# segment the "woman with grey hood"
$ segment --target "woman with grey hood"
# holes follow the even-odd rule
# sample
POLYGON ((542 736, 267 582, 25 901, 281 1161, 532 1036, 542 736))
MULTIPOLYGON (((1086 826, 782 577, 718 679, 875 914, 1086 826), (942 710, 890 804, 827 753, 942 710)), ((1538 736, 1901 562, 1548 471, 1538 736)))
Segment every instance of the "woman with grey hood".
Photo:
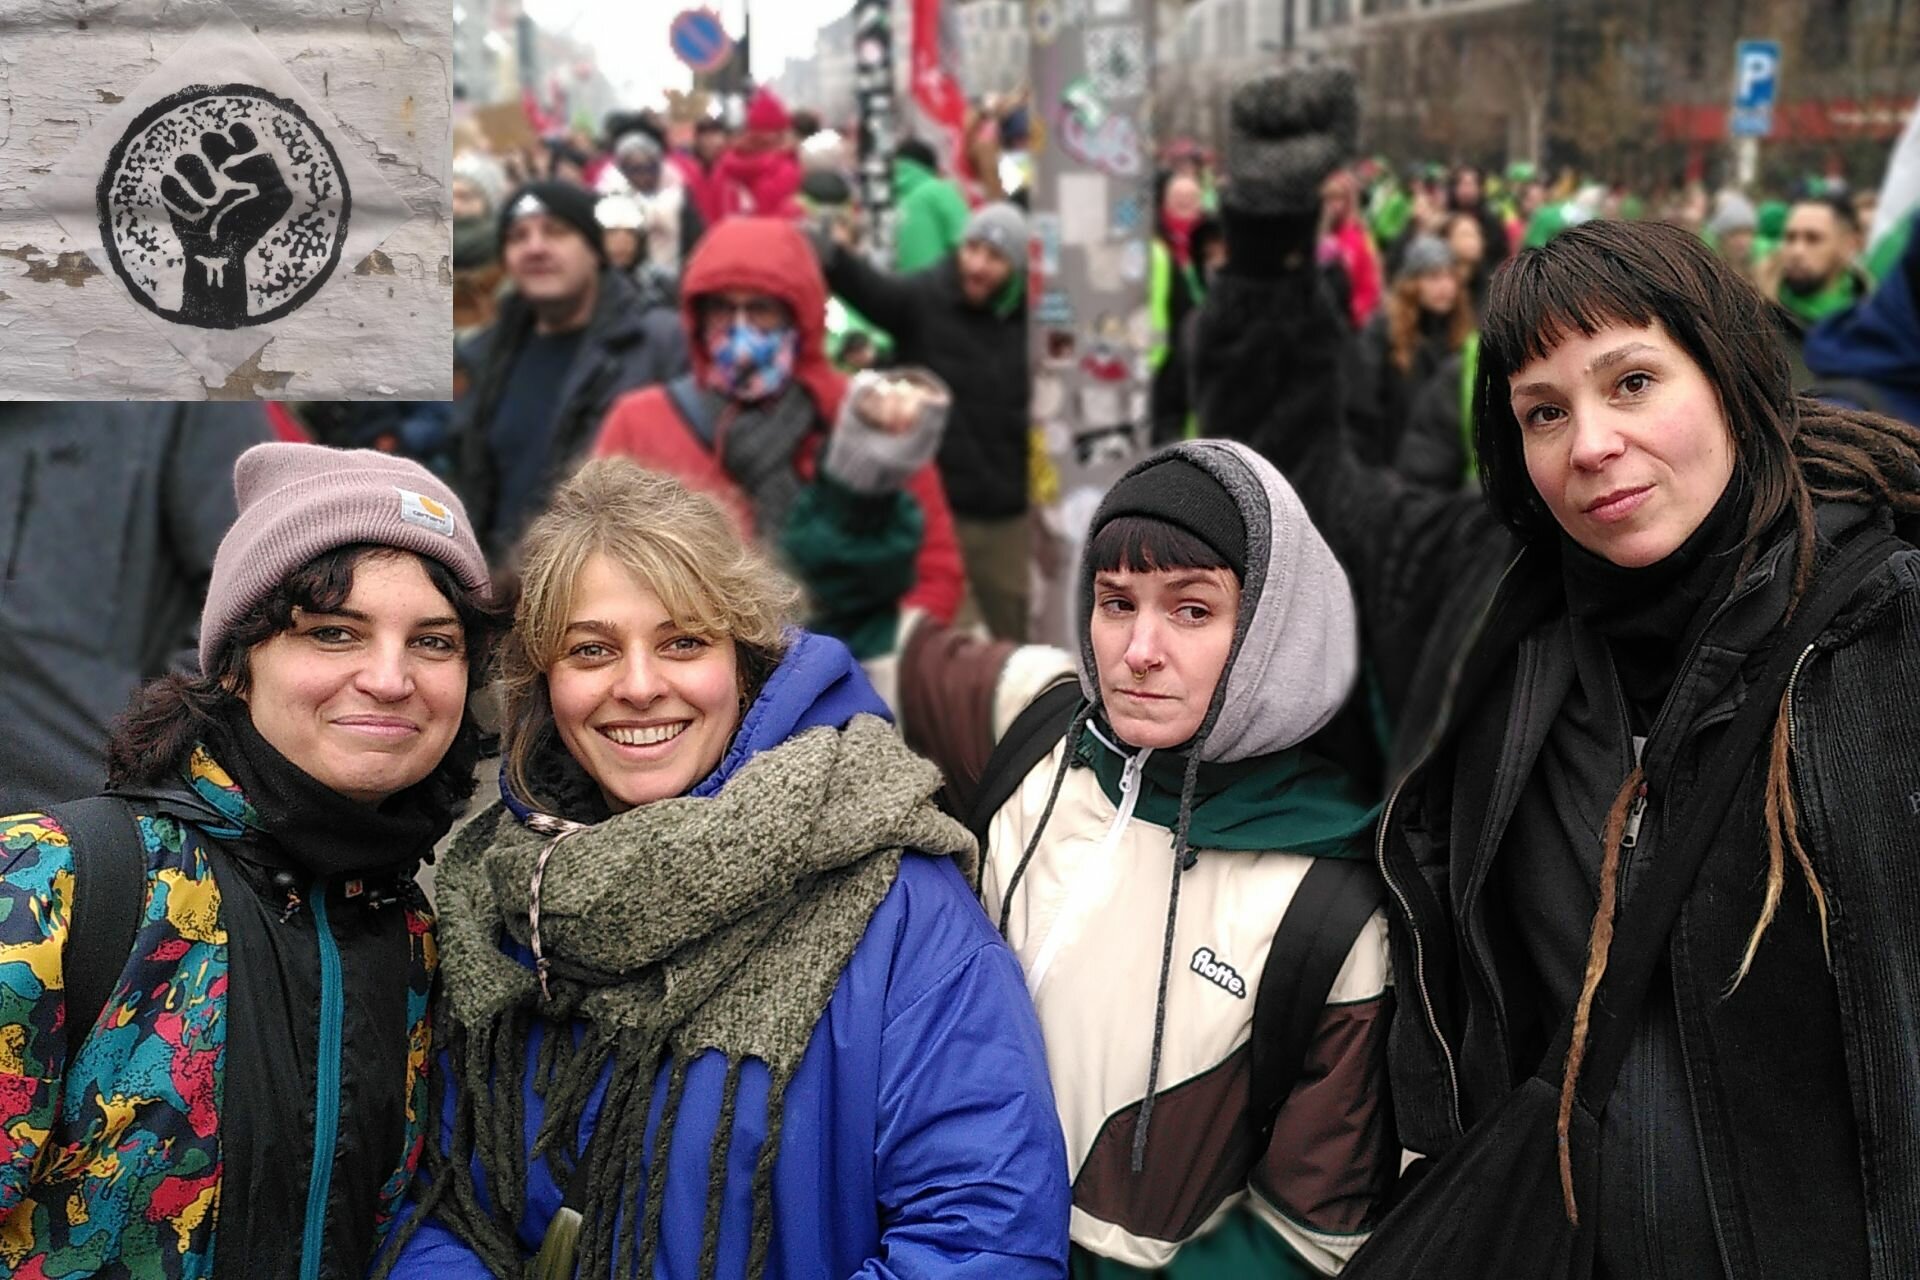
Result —
POLYGON ((1375 811, 1346 771, 1319 751, 1357 676, 1355 609, 1346 576, 1273 466, 1239 444, 1205 439, 1176 445, 1139 463, 1108 492, 1094 519, 1079 580, 1080 653, 1008 645, 909 618, 895 700, 908 742, 943 766, 950 805, 982 838, 981 900, 1020 960, 1040 1021, 1073 1181, 1074 1277, 1332 1275, 1365 1239, 1398 1166, 1384 1087, 1389 968, 1368 834, 1375 811))

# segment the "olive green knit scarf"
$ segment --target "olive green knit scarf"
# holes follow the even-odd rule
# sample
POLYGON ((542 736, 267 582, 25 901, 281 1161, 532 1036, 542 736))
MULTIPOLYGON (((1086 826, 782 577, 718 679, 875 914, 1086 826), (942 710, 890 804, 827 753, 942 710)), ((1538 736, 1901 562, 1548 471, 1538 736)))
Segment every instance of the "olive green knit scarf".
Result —
POLYGON ((755 1165, 749 1276, 763 1273, 771 1234, 770 1195, 783 1097, 843 968, 895 878, 903 849, 956 857, 970 876, 976 853, 970 836, 931 802, 941 777, 878 718, 860 715, 843 730, 813 729, 745 763, 714 796, 656 801, 570 835, 551 852, 539 903, 542 950, 551 960, 550 999, 543 999, 534 973, 498 948, 502 932, 528 945, 531 878, 547 838, 491 808, 462 831, 441 863, 436 884, 444 998, 438 1030, 455 1078, 436 1083, 434 1115, 447 1086, 456 1090, 452 1150, 430 1143, 420 1214, 434 1213, 502 1277, 522 1274, 526 1263, 513 1235, 523 1211, 528 1166, 544 1153, 567 1185, 584 1105, 606 1063, 614 1064, 598 1125, 616 1127, 591 1143, 577 1274, 651 1274, 659 1237, 668 1147, 690 1059, 709 1048, 726 1054, 729 1068, 711 1159, 701 1274, 712 1276, 740 1064, 757 1057, 769 1068, 768 1137, 755 1165), (526 1149, 522 1100, 529 1031, 536 1017, 550 1023, 533 1080, 546 1112, 532 1151, 526 1149), (642 1149, 653 1084, 666 1059, 672 1062, 665 1112, 650 1151, 642 1149), (476 1156, 485 1171, 491 1212, 476 1193, 472 1164, 476 1156), (575 1017, 588 1025, 577 1047, 564 1028, 575 1017))

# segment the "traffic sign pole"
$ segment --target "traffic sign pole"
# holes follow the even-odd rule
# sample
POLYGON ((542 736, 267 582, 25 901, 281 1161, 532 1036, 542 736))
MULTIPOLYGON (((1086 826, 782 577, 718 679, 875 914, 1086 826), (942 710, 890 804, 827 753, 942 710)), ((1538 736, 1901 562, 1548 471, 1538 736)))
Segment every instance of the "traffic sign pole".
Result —
POLYGON ((1733 156, 1736 185, 1749 188, 1758 178, 1758 141, 1771 133, 1773 108, 1777 99, 1781 59, 1780 45, 1777 41, 1742 39, 1736 43, 1734 62, 1734 80, 1729 121, 1729 135, 1733 142, 1733 156))

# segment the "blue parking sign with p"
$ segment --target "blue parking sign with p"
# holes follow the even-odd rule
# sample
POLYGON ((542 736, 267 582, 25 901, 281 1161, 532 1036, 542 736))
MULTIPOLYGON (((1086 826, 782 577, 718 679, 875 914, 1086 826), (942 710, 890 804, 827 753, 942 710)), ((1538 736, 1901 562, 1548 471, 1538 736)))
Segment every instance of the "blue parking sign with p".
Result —
POLYGON ((1772 111, 1777 95, 1780 65, 1780 46, 1777 41, 1743 40, 1736 45, 1735 76, 1730 132, 1737 137, 1762 137, 1771 132, 1772 111))

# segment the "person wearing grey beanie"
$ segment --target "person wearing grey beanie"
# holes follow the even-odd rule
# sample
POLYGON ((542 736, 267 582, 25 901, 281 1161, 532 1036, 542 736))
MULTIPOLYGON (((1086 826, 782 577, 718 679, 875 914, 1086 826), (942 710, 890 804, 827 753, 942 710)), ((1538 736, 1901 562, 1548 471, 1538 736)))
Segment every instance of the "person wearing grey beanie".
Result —
POLYGON ((963 233, 962 244, 983 246, 993 251, 1011 268, 1017 271, 1024 267, 1028 240, 1028 227, 1025 215, 1018 206, 1004 201, 983 206, 973 213, 963 233))
POLYGON ((1141 460, 1111 487, 1096 510, 1078 577, 1076 651, 1007 645, 921 621, 902 644, 893 701, 905 741, 943 768, 949 804, 981 841, 981 902, 1019 959, 1038 1012, 1073 1185, 1073 1273, 1129 1268, 1177 1276, 1223 1275, 1220 1241, 1246 1274, 1332 1274, 1363 1241, 1399 1168, 1386 1107, 1384 1054, 1391 997, 1380 889, 1369 859, 1375 757, 1358 686, 1358 610, 1345 574, 1288 483, 1256 452, 1233 442, 1206 440, 1179 443, 1141 460), (1212 1132, 1256 1137, 1193 1141, 1196 1113, 1212 1132))
POLYGON ((43 949, 51 959, 0 963, 16 1000, 15 1051, 34 1063, 33 1097, 5 1115, 11 1132, 67 1158, 17 1167, 24 1206, 8 1219, 17 1253, 65 1272, 142 1257, 190 1261, 151 1274, 362 1275, 402 1201, 425 1134, 429 998, 437 963, 427 902, 413 877, 473 794, 480 745, 464 708, 505 620, 461 501, 421 465, 383 453, 273 442, 246 450, 233 469, 238 516, 217 549, 201 625, 199 671, 165 676, 142 689, 115 728, 104 795, 0 820, 8 857, 0 951, 43 949), (23 986, 28 968, 53 977, 23 986))
POLYGON ((927 368, 952 391, 952 412, 938 457, 940 476, 952 505, 970 589, 969 618, 983 621, 998 637, 1023 638, 1027 630, 1032 535, 1028 500, 1030 415, 1026 298, 1027 222, 1017 206, 998 202, 973 213, 958 245, 931 266, 907 274, 881 271, 845 245, 825 236, 813 237, 828 284, 835 295, 893 337, 897 363, 927 368))
POLYGON ((1454 264, 1453 252, 1447 242, 1434 235, 1422 234, 1414 237, 1403 250, 1395 279, 1415 278, 1432 273, 1450 270, 1454 264))
POLYGON ((1713 213, 1704 228, 1705 237, 1716 249, 1721 257, 1752 283, 1755 279, 1756 265, 1754 252, 1758 225, 1758 217, 1753 203, 1739 191, 1729 189, 1721 191, 1716 199, 1713 213))
POLYGON ((1421 393, 1450 359, 1459 353, 1474 329, 1473 299, 1446 239, 1421 233, 1407 243, 1381 308, 1356 338, 1349 408, 1349 433, 1357 453, 1372 462, 1389 465, 1398 457, 1421 393))

